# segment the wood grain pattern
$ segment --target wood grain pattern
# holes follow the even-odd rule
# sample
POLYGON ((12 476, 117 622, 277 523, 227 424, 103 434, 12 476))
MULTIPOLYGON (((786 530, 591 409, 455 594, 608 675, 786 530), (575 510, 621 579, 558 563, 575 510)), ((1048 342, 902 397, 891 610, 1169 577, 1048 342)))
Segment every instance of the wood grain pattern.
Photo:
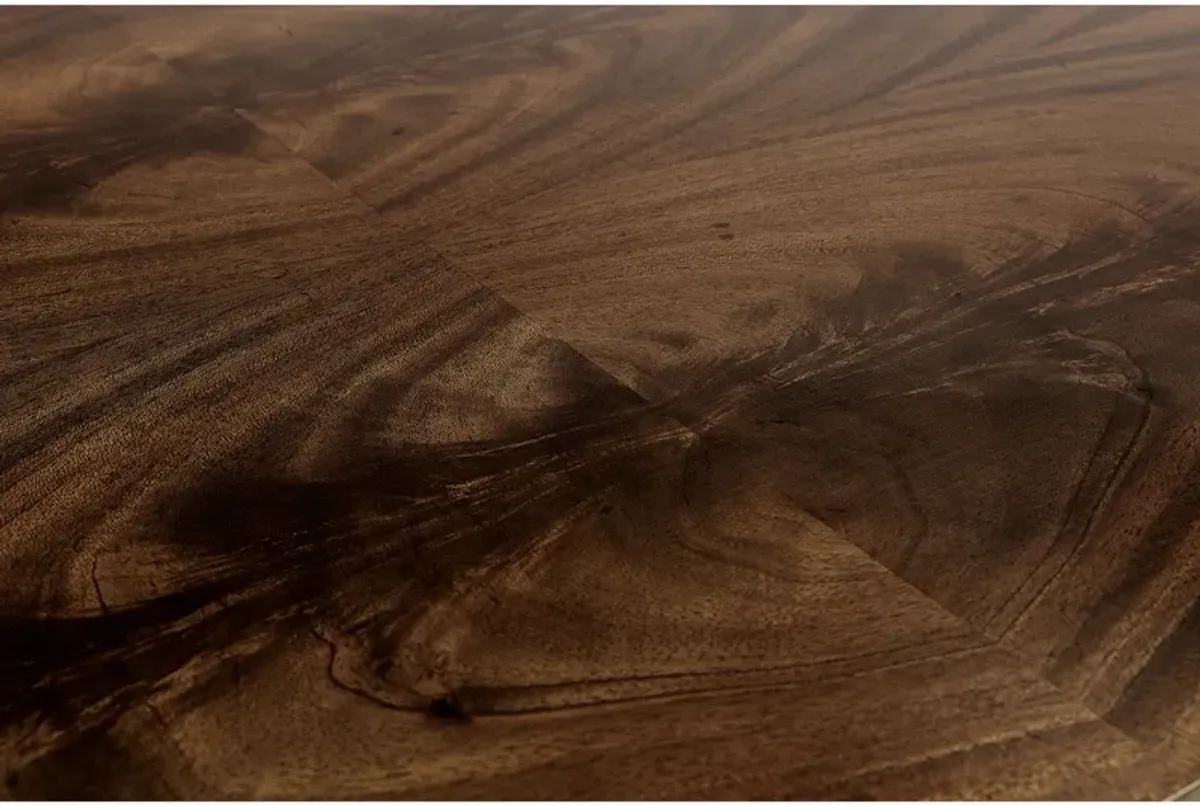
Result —
POLYGON ((1200 276, 1199 13, 1187 8, 649 8, 7 9, 0 12, 0 384, 0 731, 5 795, 17 798, 1166 798, 1200 776, 1200 276))

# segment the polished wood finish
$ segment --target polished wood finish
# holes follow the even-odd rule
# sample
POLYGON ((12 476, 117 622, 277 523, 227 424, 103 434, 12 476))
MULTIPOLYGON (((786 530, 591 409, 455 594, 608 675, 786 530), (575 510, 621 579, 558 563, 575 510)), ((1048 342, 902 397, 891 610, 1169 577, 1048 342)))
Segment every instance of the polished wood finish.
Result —
POLYGON ((0 12, 0 557, 0 734, 6 795, 19 798, 1164 798, 1200 776, 1200 140, 1200 13, 1190 8, 968 8, 6 9, 0 12))

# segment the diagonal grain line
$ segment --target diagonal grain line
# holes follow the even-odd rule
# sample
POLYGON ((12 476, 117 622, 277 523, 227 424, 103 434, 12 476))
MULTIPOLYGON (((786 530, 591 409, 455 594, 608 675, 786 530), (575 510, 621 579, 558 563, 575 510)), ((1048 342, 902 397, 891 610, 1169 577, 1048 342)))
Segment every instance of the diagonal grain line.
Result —
MULTIPOLYGON (((415 239, 407 239, 401 233, 397 239, 397 246, 409 245, 427 250, 438 257, 450 269, 466 278, 480 289, 492 295, 520 315, 537 324, 539 329, 567 347, 575 357, 608 382, 630 394, 648 408, 652 404, 641 393, 618 378, 590 358, 574 344, 552 332, 539 318, 523 309, 506 296, 480 279, 468 269, 449 258, 430 243, 415 239)), ((244 123, 281 148, 319 177, 343 198, 354 203, 366 215, 379 223, 387 232, 397 232, 396 225, 352 189, 343 185, 309 159, 257 124, 239 108, 229 109, 244 123)), ((222 104, 216 94, 199 84, 157 54, 151 53, 154 59, 184 82, 212 100, 214 104, 222 104)), ((680 429, 694 437, 698 436, 694 431, 673 418, 667 418, 680 429)))

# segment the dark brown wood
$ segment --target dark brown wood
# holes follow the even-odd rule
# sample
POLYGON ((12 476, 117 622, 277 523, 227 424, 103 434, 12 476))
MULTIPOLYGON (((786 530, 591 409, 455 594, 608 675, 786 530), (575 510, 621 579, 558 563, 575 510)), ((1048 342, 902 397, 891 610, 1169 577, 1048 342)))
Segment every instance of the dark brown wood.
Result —
POLYGON ((4 794, 14 798, 1165 798, 1200 776, 1200 140, 1200 12, 1186 8, 651 8, 3 9, 0 18, 0 734, 4 794))

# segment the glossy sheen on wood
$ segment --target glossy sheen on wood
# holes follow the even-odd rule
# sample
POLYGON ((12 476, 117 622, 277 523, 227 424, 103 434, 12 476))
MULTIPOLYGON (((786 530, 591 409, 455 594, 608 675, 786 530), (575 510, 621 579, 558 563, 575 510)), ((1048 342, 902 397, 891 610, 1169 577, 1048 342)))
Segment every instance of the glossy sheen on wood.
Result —
POLYGON ((4 794, 17 798, 1166 798, 1200 774, 1200 13, 1190 8, 968 8, 4 9, 0 13, 0 741, 4 794))

